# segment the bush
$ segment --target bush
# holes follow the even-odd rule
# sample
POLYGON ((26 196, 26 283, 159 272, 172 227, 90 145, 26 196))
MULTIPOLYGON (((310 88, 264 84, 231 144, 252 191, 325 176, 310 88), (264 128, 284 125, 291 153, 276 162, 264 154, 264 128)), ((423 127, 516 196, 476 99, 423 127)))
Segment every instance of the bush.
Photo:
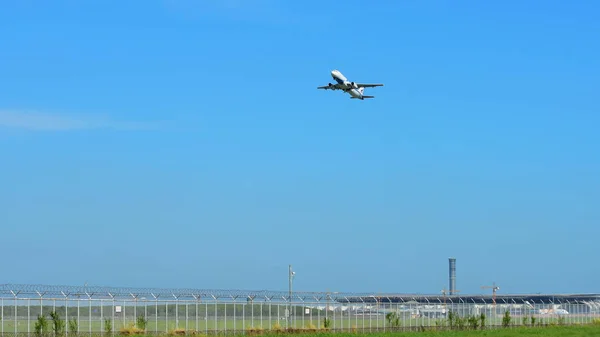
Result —
POLYGON ((136 323, 136 327, 143 331, 145 331, 146 330, 146 326, 148 321, 143 315, 139 315, 137 318, 136 323))
MULTIPOLYGON (((256 328, 252 326, 246 329, 246 334, 251 336, 254 335, 262 335, 263 333, 263 329, 260 327, 256 327, 256 328)), ((185 334, 185 331, 183 331, 183 334, 185 334)))
POLYGON ((448 311, 447 318, 450 329, 452 330, 454 326, 454 323, 456 315, 453 311, 448 311))
POLYGON ((467 320, 467 318, 462 318, 458 315, 456 315, 456 319, 455 317, 456 323, 458 330, 464 330, 467 320))
POLYGON ((277 323, 276 321, 276 323, 274 323, 271 330, 276 332, 280 332, 284 330, 282 328, 281 326, 278 321, 277 323))
POLYGON ((386 315, 386 320, 388 321, 388 325, 391 327, 398 327, 400 326, 400 322, 399 317, 396 312, 391 312, 387 314, 386 315))
POLYGON ((471 329, 476 330, 478 330, 477 329, 479 325, 479 318, 476 316, 470 316, 468 319, 468 323, 471 329))
POLYGON ((123 335, 139 335, 144 333, 144 330, 143 330, 138 327, 133 323, 130 323, 129 325, 120 329, 120 334, 123 335))
POLYGON ((505 311, 502 321, 502 326, 505 327, 505 328, 509 326, 511 322, 511 318, 509 310, 505 311))
POLYGON ((106 318, 104 321, 104 330, 106 334, 111 334, 113 329, 112 328, 112 320, 110 318, 106 318))
POLYGON ((76 319, 72 318, 69 322, 69 333, 73 334, 77 334, 78 332, 78 323, 76 319))
POLYGON ((41 337, 46 335, 48 331, 48 323, 46 317, 42 315, 37 315, 37 320, 34 326, 35 334, 36 337, 41 337))
POLYGON ((65 332, 66 321, 60 319, 60 315, 55 311, 50 312, 50 316, 53 322, 53 330, 55 334, 55 336, 63 336, 65 332))

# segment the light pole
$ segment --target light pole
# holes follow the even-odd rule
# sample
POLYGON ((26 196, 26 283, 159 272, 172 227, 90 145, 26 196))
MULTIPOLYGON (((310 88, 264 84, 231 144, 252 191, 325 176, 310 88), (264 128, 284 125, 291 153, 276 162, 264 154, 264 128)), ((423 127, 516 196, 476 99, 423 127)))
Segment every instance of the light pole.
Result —
POLYGON ((292 312, 292 292, 293 276, 294 278, 296 272, 292 271, 292 267, 293 266, 289 265, 289 270, 288 274, 289 282, 289 300, 288 307, 289 305, 288 314, 288 329, 291 328, 292 312))

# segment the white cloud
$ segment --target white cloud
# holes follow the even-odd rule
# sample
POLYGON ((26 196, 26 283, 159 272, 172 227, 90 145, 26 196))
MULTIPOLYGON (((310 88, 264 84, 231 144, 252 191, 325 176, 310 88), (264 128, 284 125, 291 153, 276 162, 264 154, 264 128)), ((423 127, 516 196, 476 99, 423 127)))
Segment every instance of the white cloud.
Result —
POLYGON ((112 120, 106 116, 85 114, 66 114, 35 112, 29 112, 9 110, 0 110, 0 129, 5 128, 39 131, 68 131, 73 130, 96 129, 131 130, 154 129, 158 126, 150 123, 128 122, 121 122, 112 120))

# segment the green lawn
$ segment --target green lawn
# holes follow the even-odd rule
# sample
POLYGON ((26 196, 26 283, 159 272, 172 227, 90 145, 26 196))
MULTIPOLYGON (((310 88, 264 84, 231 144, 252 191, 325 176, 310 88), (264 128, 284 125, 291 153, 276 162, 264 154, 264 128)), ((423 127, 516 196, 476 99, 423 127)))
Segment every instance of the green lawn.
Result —
MULTIPOLYGON (((187 317, 180 317, 178 324, 173 316, 166 320, 164 316, 157 319, 149 317, 146 327, 147 331, 169 332, 178 329, 210 333, 216 330, 220 332, 229 332, 235 330, 246 330, 253 327, 269 330, 278 324, 282 328, 287 328, 286 321, 266 318, 243 319, 239 317, 234 320, 233 317, 221 317, 216 321, 210 316, 206 322, 203 318, 187 317)), ((389 323, 384 319, 355 317, 351 318, 347 317, 330 317, 331 322, 330 329, 335 330, 347 330, 358 329, 366 332, 389 329, 389 323)), ((425 318, 413 318, 399 320, 399 327, 417 328, 421 326, 432 327, 447 325, 447 321, 443 319, 425 318)), ((79 321, 79 331, 99 333, 104 331, 103 323, 99 319, 95 318, 90 322, 87 317, 81 317, 79 321)), ((295 328, 310 328, 323 327, 323 317, 319 320, 315 317, 298 317, 291 325, 295 328)), ((29 322, 23 318, 17 321, 17 332, 35 332, 36 317, 32 317, 29 322)), ((564 324, 583 324, 592 322, 593 317, 571 316, 564 318, 564 324)), ((135 323, 134 317, 125 320, 117 318, 113 323, 113 330, 117 332, 122 328, 135 323)), ((7 319, 1 323, 1 332, 10 333, 15 331, 15 324, 13 320, 7 319)), ((560 324, 558 317, 546 317, 536 319, 536 324, 560 324)), ((501 326, 503 317, 488 317, 486 321, 486 326, 501 326)), ((524 325, 521 317, 512 317, 511 325, 516 326, 524 325)))
MULTIPOLYGON (((537 327, 518 327, 502 329, 486 330, 479 330, 475 331, 471 330, 461 331, 434 331, 412 332, 390 332, 368 333, 362 334, 359 336, 372 337, 481 337, 562 337, 587 337, 600 336, 600 325, 579 325, 575 326, 559 326, 537 327)), ((294 334, 289 336, 308 337, 332 337, 357 336, 357 334, 350 332, 330 333, 324 332, 322 333, 294 334)), ((276 336, 284 336, 286 335, 280 334, 276 336)), ((143 337, 141 334, 137 337, 143 337)))
MULTIPOLYGON (((436 331, 414 332, 395 332, 373 333, 368 333, 360 336, 371 337, 460 337, 477 337, 481 336, 500 337, 587 337, 600 336, 600 325, 589 325, 585 326, 557 326, 529 328, 530 327, 521 327, 506 329, 484 330, 486 331, 436 331)), ((329 334, 318 334, 319 337, 327 337, 331 335, 339 336, 342 335, 348 336, 353 334, 349 333, 329 334)))

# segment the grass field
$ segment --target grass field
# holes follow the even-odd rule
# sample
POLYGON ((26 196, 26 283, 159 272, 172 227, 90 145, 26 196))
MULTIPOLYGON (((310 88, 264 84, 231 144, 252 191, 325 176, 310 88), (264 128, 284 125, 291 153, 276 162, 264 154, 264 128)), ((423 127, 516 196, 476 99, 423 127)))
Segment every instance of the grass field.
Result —
MULTIPOLYGON (((577 337, 600 336, 600 324, 589 324, 587 325, 561 326, 533 327, 518 327, 483 330, 442 331, 396 332, 382 332, 358 334, 351 332, 340 332, 334 333, 330 332, 296 333, 288 336, 307 337, 333 337, 354 336, 358 335, 368 337, 471 337, 572 337, 577 337)), ((264 332, 261 336, 277 336, 281 337, 287 335, 283 333, 264 332)), ((147 337, 152 336, 152 334, 133 334, 126 337, 147 337)), ((230 334, 231 337, 244 336, 241 334, 230 334)), ((191 337, 201 337, 207 335, 198 334, 191 337)), ((97 333, 89 336, 101 337, 97 333)), ((83 333, 78 335, 81 337, 88 335, 83 333)), ((51 333, 48 337, 52 337, 51 333)))
MULTIPOLYGON (((547 337, 587 337, 600 336, 600 325, 580 325, 578 326, 562 326, 540 327, 520 327, 505 329, 484 330, 472 331, 435 331, 413 332, 390 332, 370 333, 360 334, 360 336, 371 337, 467 337, 547 337)), ((293 336, 322 337, 336 337, 358 335, 351 332, 329 333, 325 332, 323 333, 294 334, 293 336)), ((281 334, 277 335, 273 334, 265 334, 262 336, 281 336, 281 334)), ((144 337, 144 335, 134 335, 130 337, 144 337)), ((238 335, 230 335, 234 337, 238 335)))
MULTIPOLYGON (((147 331, 155 331, 168 333, 175 330, 195 331, 210 334, 214 331, 226 333, 254 328, 269 330, 278 325, 286 329, 286 321, 266 318, 243 319, 221 318, 217 320, 211 319, 205 320, 201 318, 197 320, 189 316, 187 320, 183 317, 177 322, 173 319, 160 318, 156 320, 151 317, 146 324, 147 331)), ((368 319, 343 317, 331 321, 330 330, 360 330, 366 332, 382 330, 389 330, 389 323, 385 319, 377 318, 368 319)), ((11 320, 0 321, 0 332, 9 333, 26 333, 35 331, 36 318, 32 317, 29 321, 22 319, 18 320, 15 330, 15 322, 11 320)), ((414 318, 399 321, 398 327, 414 328, 421 327, 435 327, 439 325, 447 325, 446 319, 414 318)), ((100 333, 104 331, 104 324, 99 320, 95 319, 91 321, 82 317, 79 321, 78 327, 80 333, 90 332, 95 333, 100 333)), ((310 328, 323 327, 323 322, 315 318, 298 319, 292 323, 292 328, 310 328)), ((587 324, 599 318, 587 317, 570 317, 561 324, 587 324)), ((113 322, 113 330, 118 332, 123 328, 135 323, 135 318, 123 320, 118 319, 113 322)), ((552 316, 536 320, 536 325, 561 325, 560 319, 552 316)), ((502 324, 502 317, 491 317, 486 320, 486 326, 498 326, 502 324)), ((526 326, 531 324, 525 322, 519 317, 512 317, 511 326, 526 326)))
MULTIPOLYGON (((225 319, 221 317, 215 321, 212 317, 205 321, 202 317, 197 320, 193 317, 181 317, 178 323, 173 319, 166 320, 163 316, 157 320, 149 318, 145 328, 149 331, 169 332, 178 329, 211 333, 212 331, 227 332, 235 330, 246 330, 253 327, 265 330, 269 330, 278 325, 285 329, 287 321, 267 318, 261 319, 256 317, 252 320, 248 318, 244 319, 239 318, 235 319, 229 317, 225 319)), ((346 330, 356 329, 368 332, 384 329, 389 329, 389 323, 383 318, 364 319, 360 317, 351 318, 345 317, 336 319, 332 319, 330 329, 337 330, 341 329, 346 330)), ((415 328, 420 326, 431 327, 447 324, 446 319, 422 318, 399 320, 399 327, 415 328)), ((99 333, 104 331, 103 322, 95 318, 90 322, 86 317, 81 317, 78 326, 80 333, 90 332, 99 333)), ((315 318, 299 318, 291 325, 295 328, 304 328, 323 327, 323 322, 315 318)), ((18 319, 16 332, 20 333, 35 332, 36 317, 31 317, 29 322, 25 319, 18 319)), ((125 320, 117 319, 113 322, 113 330, 117 332, 135 322, 135 318, 131 317, 125 320)), ((563 324, 582 324, 591 323, 594 317, 569 317, 564 320, 563 324)), ((0 332, 9 333, 15 333, 15 322, 11 320, 6 320, 0 323, 0 332)), ((561 323, 557 317, 537 318, 536 324, 544 325, 561 323)), ((501 325, 502 317, 491 317, 486 319, 486 325, 501 325)), ((521 317, 512 317, 511 326, 530 325, 523 322, 521 317)))
MULTIPOLYGON (((498 337, 587 337, 600 336, 600 325, 587 325, 585 326, 542 327, 536 328, 522 327, 507 329, 501 329, 478 331, 436 331, 414 332, 395 332, 373 333, 367 333, 360 336, 369 337, 460 337, 477 337, 481 336, 498 337)), ((323 337, 347 336, 356 334, 348 333, 323 333, 321 334, 311 334, 307 336, 323 337)))
MULTIPOLYGON (((285 325, 281 326, 276 323, 272 326, 267 326, 263 320, 263 328, 260 328, 260 322, 255 322, 254 329, 249 321, 244 329, 243 324, 229 327, 222 326, 217 328, 213 326, 206 330, 200 329, 196 330, 195 326, 189 325, 186 331, 185 325, 179 328, 173 325, 168 327, 165 321, 158 331, 152 326, 146 326, 148 333, 144 335, 137 334, 132 322, 128 323, 129 327, 122 330, 122 325, 115 328, 112 333, 103 332, 98 324, 90 333, 89 326, 77 333, 69 332, 67 336, 88 336, 105 337, 126 335, 131 336, 191 336, 196 337, 217 335, 240 336, 244 335, 257 336, 309 336, 320 337, 357 335, 375 337, 385 337, 400 336, 413 337, 478 336, 518 337, 539 336, 559 337, 564 336, 600 336, 600 319, 593 323, 566 325, 558 325, 554 322, 544 326, 536 326, 512 325, 507 327, 486 325, 485 329, 472 330, 465 326, 462 330, 449 330, 447 325, 438 327, 418 325, 402 325, 391 331, 389 327, 384 330, 383 326, 369 328, 368 324, 363 328, 359 326, 329 327, 330 331, 321 330, 310 324, 301 327, 292 334, 285 333, 285 325), (300 331, 307 328, 313 331, 300 331)), ((17 330, 19 336, 36 336, 33 328, 29 331, 21 328, 17 330)), ((14 330, 4 329, 3 336, 14 336, 14 330)), ((49 331, 48 337, 53 337, 53 332, 49 331)))
MULTIPOLYGON (((540 327, 521 327, 505 329, 484 330, 472 331, 436 331, 414 332, 393 332, 371 333, 361 334, 361 336, 370 337, 463 337, 477 337, 481 336, 500 337, 585 337, 600 336, 600 325, 581 325, 579 326, 562 326, 540 327)), ((356 335, 350 332, 344 333, 326 333, 308 334, 307 336, 323 337, 336 336, 343 336, 356 335)))

